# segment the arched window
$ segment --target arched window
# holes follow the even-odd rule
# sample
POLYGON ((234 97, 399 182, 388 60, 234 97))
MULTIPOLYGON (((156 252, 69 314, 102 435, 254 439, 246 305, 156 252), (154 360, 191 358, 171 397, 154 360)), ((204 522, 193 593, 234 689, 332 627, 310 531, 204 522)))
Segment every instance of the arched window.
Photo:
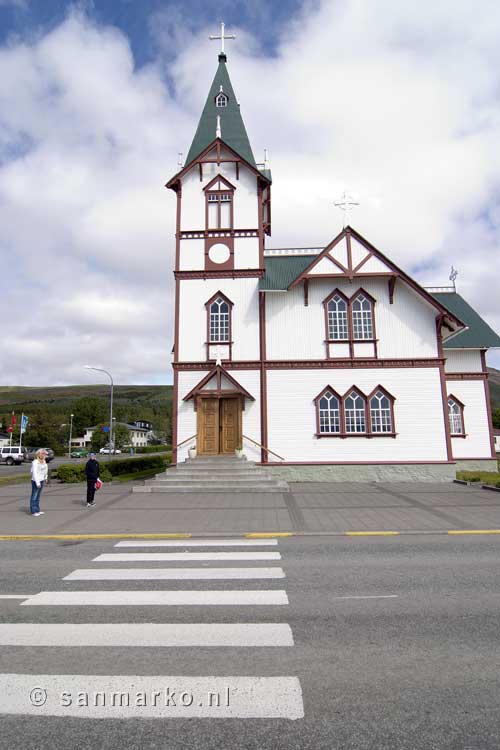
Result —
POLYGON ((361 291, 351 302, 353 331, 353 336, 354 340, 360 340, 373 339, 373 309, 371 300, 361 291))
POLYGON ((232 225, 232 216, 231 207, 232 193, 208 192, 208 214, 207 229, 230 229, 232 225))
POLYGON ((324 434, 328 435, 333 434, 340 433, 341 424, 340 415, 340 400, 331 390, 327 389, 317 398, 318 422, 319 434, 324 434))
POLYGON ((394 433, 393 414, 393 398, 381 389, 377 389, 373 395, 369 399, 371 433, 375 434, 394 433))
POLYGON ((348 314, 347 316, 348 305, 347 300, 338 293, 335 293, 333 297, 327 302, 328 334, 329 341, 340 340, 348 340, 348 314))
POLYGON ((220 296, 219 296, 211 302, 209 306, 209 342, 212 343, 230 342, 230 308, 228 302, 220 296))
POLYGON ((220 175, 218 175, 203 188, 206 196, 206 230, 218 230, 220 229, 229 230, 233 228, 233 197, 235 188, 230 182, 220 175))
POLYGON ((228 99, 228 97, 223 93, 219 93, 216 98, 216 107, 227 107, 228 99))
POLYGON ((448 396, 448 412, 450 427, 450 432, 452 436, 464 436, 463 404, 453 396, 448 396))
POLYGON ((345 431, 347 434, 354 433, 366 433, 366 400, 359 392, 352 390, 344 399, 345 431))

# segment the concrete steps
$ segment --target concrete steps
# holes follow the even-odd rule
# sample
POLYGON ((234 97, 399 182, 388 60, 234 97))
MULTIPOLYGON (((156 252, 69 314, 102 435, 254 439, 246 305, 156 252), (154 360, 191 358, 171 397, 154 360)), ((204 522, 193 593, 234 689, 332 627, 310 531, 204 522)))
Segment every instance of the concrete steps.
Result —
POLYGON ((216 456, 191 458, 157 475, 154 479, 146 480, 142 486, 135 486, 132 492, 145 493, 220 493, 224 492, 233 494, 250 493, 281 493, 290 491, 288 485, 285 481, 274 479, 263 467, 259 467, 245 458, 237 458, 233 456, 216 456))

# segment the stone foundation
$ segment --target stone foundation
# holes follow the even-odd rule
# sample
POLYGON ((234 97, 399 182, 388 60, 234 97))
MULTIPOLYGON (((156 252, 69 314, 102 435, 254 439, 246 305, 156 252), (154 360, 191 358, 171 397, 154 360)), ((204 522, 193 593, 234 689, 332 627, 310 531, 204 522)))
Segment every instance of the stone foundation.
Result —
POLYGON ((455 479, 457 467, 455 463, 429 464, 375 464, 299 465, 266 465, 267 471, 274 477, 291 482, 414 482, 449 482, 455 479))
POLYGON ((456 459, 456 471, 485 471, 498 472, 498 460, 491 458, 487 459, 456 459))

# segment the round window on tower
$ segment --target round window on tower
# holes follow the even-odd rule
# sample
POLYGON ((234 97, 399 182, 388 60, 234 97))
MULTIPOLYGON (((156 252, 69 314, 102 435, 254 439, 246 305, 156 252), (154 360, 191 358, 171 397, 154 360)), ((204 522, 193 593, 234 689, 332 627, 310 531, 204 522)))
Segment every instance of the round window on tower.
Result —
POLYGON ((228 261, 230 257, 230 251, 227 245, 222 243, 218 243, 211 246, 208 253, 210 259, 213 263, 220 264, 224 263, 228 261))

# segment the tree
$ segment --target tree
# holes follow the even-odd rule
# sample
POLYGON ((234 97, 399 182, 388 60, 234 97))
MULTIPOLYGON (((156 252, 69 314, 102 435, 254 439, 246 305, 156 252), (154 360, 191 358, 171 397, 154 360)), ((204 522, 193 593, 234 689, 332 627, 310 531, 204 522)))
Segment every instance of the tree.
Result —
POLYGON ((129 431, 125 425, 118 423, 114 427, 113 440, 115 449, 121 449, 126 446, 130 444, 130 436, 129 431))
POLYGON ((500 408, 496 408, 492 410, 492 419, 493 427, 496 429, 500 429, 500 408))
POLYGON ((86 428, 92 426, 102 423, 106 423, 109 418, 109 403, 106 399, 97 397, 90 396, 81 398, 74 401, 72 405, 73 421, 73 436, 79 436, 83 435, 86 428))
POLYGON ((109 442, 109 432, 103 432, 103 427, 109 428, 109 425, 101 423, 97 425, 95 430, 93 432, 91 440, 91 447, 93 451, 97 452, 109 442))
MULTIPOLYGON (((61 454, 68 450, 68 437, 66 428, 61 428, 61 421, 57 416, 47 411, 31 412, 26 432, 23 435, 23 444, 35 447, 49 447, 53 449, 55 453, 61 454)), ((16 428, 16 441, 19 441, 19 425, 16 428)))

